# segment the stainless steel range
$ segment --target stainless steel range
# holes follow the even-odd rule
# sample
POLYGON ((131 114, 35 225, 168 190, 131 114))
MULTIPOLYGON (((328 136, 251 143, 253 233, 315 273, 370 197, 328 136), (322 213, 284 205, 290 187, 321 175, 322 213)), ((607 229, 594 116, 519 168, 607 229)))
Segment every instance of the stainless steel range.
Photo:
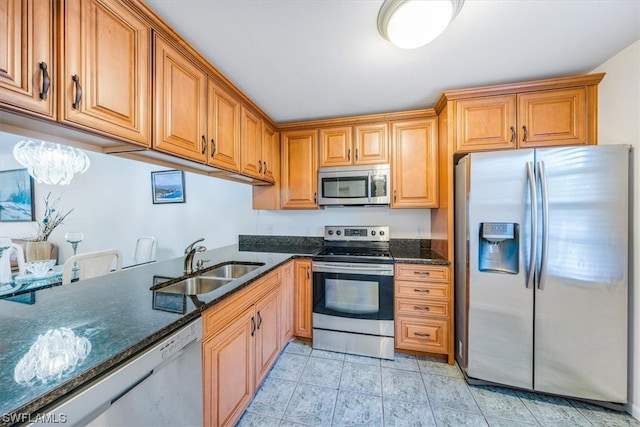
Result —
POLYGON ((325 226, 324 247, 320 253, 312 258, 313 264, 313 348, 390 359, 394 359, 394 329, 393 262, 389 249, 389 226, 325 226))

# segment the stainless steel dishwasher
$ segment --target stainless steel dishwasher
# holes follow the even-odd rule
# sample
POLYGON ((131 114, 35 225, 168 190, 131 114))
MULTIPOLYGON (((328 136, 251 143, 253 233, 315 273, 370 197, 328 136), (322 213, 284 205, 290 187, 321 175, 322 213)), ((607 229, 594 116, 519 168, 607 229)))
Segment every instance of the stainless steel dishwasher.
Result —
POLYGON ((202 370, 202 319, 198 318, 149 349, 142 354, 101 379, 68 397, 65 401, 47 413, 52 415, 51 419, 59 419, 61 415, 69 425, 110 426, 202 426, 203 421, 202 370))

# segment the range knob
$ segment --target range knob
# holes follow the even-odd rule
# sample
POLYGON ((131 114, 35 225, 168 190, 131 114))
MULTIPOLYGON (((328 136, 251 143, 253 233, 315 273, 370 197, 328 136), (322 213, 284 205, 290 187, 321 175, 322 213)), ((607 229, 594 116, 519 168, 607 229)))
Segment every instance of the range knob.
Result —
POLYGON ((341 235, 343 233, 339 230, 337 230, 336 233, 337 235, 341 235))
POLYGON ((385 232, 381 230, 379 233, 380 236, 384 236, 385 232))
POLYGON ((333 235, 334 234, 333 230, 329 230, 328 233, 329 235, 333 235))
POLYGON ((374 230, 372 230, 371 233, 372 236, 375 236, 376 235, 376 231, 374 230))

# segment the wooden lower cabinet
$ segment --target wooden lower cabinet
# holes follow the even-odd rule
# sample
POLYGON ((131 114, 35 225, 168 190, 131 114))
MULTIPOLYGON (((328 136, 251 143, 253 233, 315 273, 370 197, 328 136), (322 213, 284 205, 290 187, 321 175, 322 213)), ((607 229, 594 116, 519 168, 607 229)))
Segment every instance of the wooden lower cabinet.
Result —
POLYGON ((312 273, 312 264, 310 259, 298 259, 294 261, 294 281, 295 285, 294 294, 294 336, 301 338, 312 339, 312 306, 313 302, 312 273))
POLYGON ((232 425, 238 420, 253 397, 255 386, 255 375, 253 326, 254 310, 252 306, 245 310, 233 321, 220 332, 203 342, 203 362, 204 426, 217 426, 232 425))
POLYGON ((428 353, 443 354, 448 356, 448 362, 453 365, 453 299, 449 266, 410 264, 397 263, 395 267, 394 279, 395 283, 395 345, 397 349, 428 353))
POLYGON ((281 335, 281 346, 284 347, 290 341, 294 334, 294 292, 295 287, 294 278, 294 260, 281 267, 282 276, 280 298, 281 296, 281 311, 280 309, 281 319, 280 329, 281 335))
POLYGON ((283 277, 292 277, 293 262, 273 271, 246 288, 231 296, 203 313, 203 391, 204 411, 203 418, 205 426, 234 426, 251 400, 260 384, 276 360, 282 348, 288 341, 283 340, 282 324, 293 325, 292 286, 281 287, 283 277), (291 319, 283 320, 283 310, 291 314, 291 319), (283 297, 283 290, 290 295, 290 299, 283 297))

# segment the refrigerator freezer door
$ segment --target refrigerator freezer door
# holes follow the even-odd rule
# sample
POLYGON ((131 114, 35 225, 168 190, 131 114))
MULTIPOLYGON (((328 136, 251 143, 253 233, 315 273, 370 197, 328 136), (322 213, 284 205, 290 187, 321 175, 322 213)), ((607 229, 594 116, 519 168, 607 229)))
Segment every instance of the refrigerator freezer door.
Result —
POLYGON ((468 358, 467 375, 474 378, 524 388, 532 388, 533 354, 533 287, 527 288, 531 242, 531 200, 526 166, 534 161, 534 150, 516 150, 507 152, 475 153, 470 155, 470 174, 468 216, 469 238, 468 331, 468 358), (511 223, 517 225, 518 253, 517 273, 513 274, 486 269, 480 272, 480 255, 501 249, 499 245, 485 247, 480 252, 482 223, 511 223))
POLYGON ((534 388, 539 391, 588 399, 623 403, 627 401, 627 366, 628 182, 629 146, 606 146, 547 149, 536 150, 536 162, 543 165, 546 178, 548 209, 548 241, 546 265, 541 268, 543 288, 535 291, 535 351, 534 388))

